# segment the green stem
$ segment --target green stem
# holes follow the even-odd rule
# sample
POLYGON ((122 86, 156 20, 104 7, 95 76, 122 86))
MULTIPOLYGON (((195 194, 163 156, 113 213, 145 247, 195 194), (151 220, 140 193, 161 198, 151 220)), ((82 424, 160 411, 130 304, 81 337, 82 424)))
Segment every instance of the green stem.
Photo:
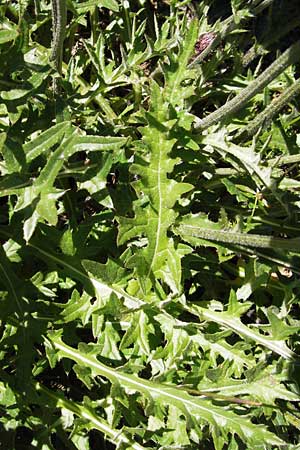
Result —
POLYGON ((108 100, 99 92, 98 93, 95 97, 95 101, 96 100, 98 105, 100 106, 102 110, 106 115, 107 119, 112 123, 117 120, 118 117, 114 111, 111 107, 108 100))
POLYGON ((51 53, 50 60, 54 62, 55 67, 58 73, 61 75, 62 69, 63 44, 64 40, 67 21, 67 13, 66 0, 52 0, 52 18, 53 36, 51 53))
POLYGON ((251 137, 256 134, 261 127, 267 127, 270 123, 273 117, 277 115, 280 110, 287 104, 297 95, 300 93, 300 78, 295 82, 282 93, 271 102, 266 108, 244 127, 240 131, 237 136, 238 143, 245 137, 251 137))
POLYGON ((244 246, 261 248, 280 249, 296 252, 300 251, 300 238, 285 239, 281 238, 275 238, 271 236, 234 232, 204 228, 185 224, 178 227, 179 234, 193 236, 201 239, 223 243, 227 243, 235 245, 242 245, 244 246))
MULTIPOLYGON (((290 232, 299 234, 299 226, 295 226, 284 224, 283 224, 281 220, 276 221, 276 219, 271 220, 273 219, 266 217, 262 217, 258 215, 254 215, 252 219, 256 222, 262 223, 268 225, 270 225, 278 229, 280 233, 286 233, 290 232)), ((233 207, 227 207, 226 209, 231 212, 235 213, 236 215, 240 214, 240 212, 239 208, 233 207)), ((248 216, 245 210, 244 215, 245 213, 248 218, 248 216)))
POLYGON ((196 124, 194 128, 197 132, 201 132, 216 123, 242 109, 252 97, 253 97, 265 87, 288 67, 299 59, 300 55, 300 41, 298 41, 292 45, 261 74, 237 95, 231 100, 196 124))

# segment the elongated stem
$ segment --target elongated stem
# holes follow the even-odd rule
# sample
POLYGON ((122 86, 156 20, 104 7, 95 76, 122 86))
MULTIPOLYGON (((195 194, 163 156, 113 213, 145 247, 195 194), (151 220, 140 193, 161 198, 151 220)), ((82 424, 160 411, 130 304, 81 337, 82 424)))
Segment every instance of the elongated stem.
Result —
POLYGON ((210 114, 194 126, 196 131, 201 132, 205 129, 240 110, 245 106, 247 102, 292 64, 296 62, 300 57, 300 41, 298 41, 291 46, 261 74, 237 95, 217 110, 210 114))
POLYGON ((51 61, 54 61, 55 67, 58 73, 61 74, 62 70, 63 43, 64 42, 66 25, 67 21, 67 13, 66 0, 52 0, 52 23, 53 31, 52 50, 50 58, 51 61))
POLYGON ((238 133, 237 140, 240 141, 244 137, 252 137, 262 126, 267 127, 270 123, 273 117, 287 104, 298 94, 300 93, 300 79, 299 79, 294 83, 279 96, 274 99, 267 107, 250 122, 238 133))
POLYGON ((197 237, 206 240, 225 243, 248 246, 251 247, 277 249, 282 249, 296 252, 300 250, 300 238, 287 239, 279 238, 275 238, 271 236, 225 231, 205 228, 185 224, 179 226, 178 230, 181 235, 187 235, 197 237))

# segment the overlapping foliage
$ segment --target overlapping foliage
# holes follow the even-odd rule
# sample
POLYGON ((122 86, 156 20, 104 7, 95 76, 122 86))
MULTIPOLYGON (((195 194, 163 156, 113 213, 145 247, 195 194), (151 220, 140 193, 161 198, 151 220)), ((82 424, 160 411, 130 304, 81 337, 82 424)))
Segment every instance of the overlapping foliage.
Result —
POLYGON ((1 305, 0 368, 0 442, 5 448, 80 449, 112 448, 125 449, 244 449, 297 448, 300 426, 299 397, 299 149, 299 60, 299 17, 295 17, 293 2, 275 0, 187 1, 90 1, 68 0, 67 29, 57 38, 50 3, 42 0, 19 0, 0 4, 0 98, 1 203, 0 298, 1 305), (62 68, 52 57, 64 36, 62 68))

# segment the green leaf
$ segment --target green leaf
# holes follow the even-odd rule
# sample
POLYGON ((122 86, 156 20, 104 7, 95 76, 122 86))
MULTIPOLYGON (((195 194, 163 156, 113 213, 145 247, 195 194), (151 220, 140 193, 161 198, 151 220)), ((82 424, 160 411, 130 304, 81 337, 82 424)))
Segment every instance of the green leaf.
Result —
POLYGON ((2 0, 0 8, 0 237, 0 448, 62 448, 88 450, 110 446, 119 450, 168 449, 291 449, 297 446, 300 425, 298 381, 299 289, 299 118, 297 97, 284 95, 299 85, 299 43, 292 43, 300 21, 291 5, 275 0, 234 0, 226 2, 179 0, 160 1, 134 0, 2 0), (64 4, 69 11, 60 74, 49 59, 55 32, 60 26, 59 11, 64 4), (260 121, 261 128, 250 143, 244 131, 275 106, 272 124, 260 121), (253 45, 261 35, 256 25, 267 24, 260 45, 253 45), (280 56, 278 52, 287 38, 292 45, 280 56), (245 58, 245 37, 251 47, 245 58))
POLYGON ((90 318, 90 317, 94 310, 99 308, 99 303, 93 303, 92 305, 91 298, 85 291, 81 296, 77 290, 74 290, 70 299, 62 312, 62 316, 65 323, 72 322, 79 318, 83 325, 87 324, 90 318))
POLYGON ((14 40, 18 37, 19 33, 18 33, 17 29, 2 29, 4 30, 0 30, 0 44, 1 44, 14 40))
POLYGON ((0 250, 0 264, 1 280, 7 290, 9 297, 13 304, 16 312, 17 316, 21 319, 24 313, 23 305, 23 301, 20 292, 22 283, 21 282, 14 272, 11 262, 8 259, 1 245, 0 250))
POLYGON ((28 80, 27 79, 26 87, 11 89, 8 91, 1 91, 0 96, 3 100, 12 104, 12 105, 17 104, 22 101, 25 101, 29 96, 33 96, 36 92, 41 86, 44 82, 47 76, 50 72, 50 68, 51 67, 47 66, 42 68, 42 70, 35 72, 34 71, 28 80))
POLYGON ((126 144, 127 138, 92 136, 78 136, 75 131, 71 128, 69 123, 65 122, 53 128, 25 146, 29 156, 29 160, 36 158, 41 152, 45 152, 55 144, 61 141, 60 145, 50 156, 46 164, 41 171, 38 177, 33 181, 33 185, 25 188, 19 197, 15 210, 16 211, 23 209, 29 206, 32 218, 27 216, 24 226, 24 236, 27 242, 32 236, 38 222, 44 220, 53 225, 56 225, 58 218, 56 202, 66 191, 56 189, 53 185, 65 161, 76 152, 84 151, 88 152, 101 151, 109 151, 118 150, 126 144), (65 133, 65 139, 62 138, 65 133))
POLYGON ((126 331, 124 335, 120 344, 120 348, 122 351, 133 344, 136 350, 134 353, 141 355, 147 355, 150 353, 149 338, 149 333, 154 331, 153 327, 149 327, 149 320, 147 315, 142 311, 138 311, 132 315, 130 327, 126 331))
POLYGON ((23 149, 26 155, 26 161, 29 163, 40 155, 42 154, 46 155, 51 148, 62 140, 64 134, 68 134, 71 129, 71 122, 65 121, 51 127, 45 131, 39 134, 39 135, 23 145, 23 149))
POLYGON ((184 100, 191 97, 194 92, 194 86, 191 84, 187 86, 183 86, 183 82, 186 80, 192 81, 191 80, 196 77, 197 72, 187 68, 190 59, 194 52, 196 41, 198 37, 198 24, 196 20, 192 20, 186 32, 184 43, 182 49, 178 56, 174 55, 174 53, 170 52, 169 57, 169 65, 163 69, 166 83, 165 86, 165 97, 167 100, 174 108, 179 106, 182 110, 184 105, 184 100))
POLYGON ((43 192, 41 195, 36 207, 36 212, 40 217, 42 219, 46 220, 49 224, 53 226, 57 224, 58 216, 56 205, 57 200, 66 192, 64 191, 53 189, 52 192, 47 192, 49 193, 43 192))
POLYGON ((0 150, 2 154, 3 149, 7 136, 7 134, 5 133, 0 133, 0 150))
POLYGON ((283 340, 288 338, 292 335, 298 333, 300 328, 300 325, 294 325, 294 326, 286 324, 284 320, 280 319, 277 314, 270 309, 266 310, 266 314, 268 318, 270 323, 272 336, 276 339, 281 340, 279 339, 283 340))
POLYGON ((11 173, 11 174, 4 175, 0 181, 0 197, 19 193, 23 189, 29 184, 29 180, 27 179, 23 176, 15 173, 11 173))
POLYGON ((50 265, 56 264, 64 267, 74 277, 88 286, 87 290, 91 292, 91 284, 93 288, 92 290, 103 307, 108 301, 113 293, 116 297, 124 300, 124 304, 127 308, 132 309, 138 308, 146 304, 144 301, 127 293, 123 286, 126 278, 126 271, 119 265, 111 260, 108 260, 107 264, 101 264, 94 261, 84 260, 80 262, 71 257, 57 253, 43 244, 41 239, 34 237, 28 244, 34 251, 37 256, 50 265), (85 270, 82 270, 81 263, 85 270))
POLYGON ((172 367, 176 360, 184 358, 185 352, 190 351, 193 344, 194 351, 198 353, 202 351, 209 354, 210 361, 215 367, 217 359, 221 356, 226 361, 232 362, 232 368, 236 376, 240 376, 244 371, 245 367, 255 367, 256 363, 254 358, 251 358, 248 351, 249 345, 239 342, 234 345, 230 345, 226 340, 222 333, 216 333, 216 335, 212 335, 205 333, 198 327, 194 324, 190 322, 181 321, 165 314, 159 314, 155 317, 158 322, 162 324, 162 329, 168 344, 162 349, 155 350, 154 359, 159 358, 163 358, 172 367))
POLYGON ((118 345, 120 338, 118 333, 115 329, 113 323, 107 322, 104 327, 98 338, 97 346, 99 346, 99 355, 105 358, 112 360, 122 362, 122 357, 119 350, 118 345))
POLYGON ((19 145, 15 142, 8 138, 6 140, 6 134, 2 132, 1 137, 1 141, 0 146, 2 155, 5 162, 5 167, 7 174, 11 174, 14 172, 19 172, 24 162, 24 155, 22 154, 22 150, 19 145))
POLYGON ((101 264, 94 261, 86 260, 82 261, 82 265, 91 278, 90 279, 95 289, 95 291, 102 305, 105 305, 109 300, 112 293, 116 295, 119 298, 123 298, 125 306, 129 308, 135 308, 144 305, 143 301, 128 294, 123 287, 124 279, 126 276, 126 271, 116 263, 110 260, 105 264, 101 264))
POLYGON ((57 407, 59 408, 63 408, 73 413, 84 422, 88 421, 89 425, 87 426, 98 430, 110 439, 115 445, 119 446, 125 444, 128 450, 143 450, 146 448, 139 444, 131 441, 127 436, 126 433, 121 430, 112 428, 110 425, 97 415, 95 411, 87 406, 69 400, 50 390, 38 383, 35 383, 35 387, 38 393, 42 393, 47 401, 54 400, 57 407))
POLYGON ((141 240, 146 238, 146 242, 140 243, 131 259, 127 261, 127 266, 135 270, 143 291, 147 292, 150 279, 153 286, 156 278, 165 282, 171 289, 174 294, 179 293, 181 278, 180 259, 174 247, 173 240, 168 237, 168 231, 176 219, 175 204, 181 196, 192 189, 193 185, 183 182, 179 183, 170 177, 175 166, 181 159, 172 157, 171 152, 176 142, 176 129, 177 118, 174 113, 176 107, 178 110, 178 123, 181 119, 179 111, 183 106, 184 99, 190 96, 193 91, 192 86, 183 86, 184 81, 193 79, 195 73, 187 68, 188 62, 194 50, 198 29, 198 21, 194 20, 186 34, 182 47, 177 56, 169 55, 169 64, 163 67, 165 85, 162 89, 155 81, 151 83, 150 111, 145 114, 148 125, 141 129, 144 145, 141 154, 137 153, 130 169, 132 173, 139 176, 140 181, 133 183, 138 199, 134 204, 134 218, 119 217, 120 224, 118 237, 118 241, 120 245, 136 237, 141 240))
MULTIPOLYGON (((153 280, 158 272, 164 277, 164 281, 168 282, 168 277, 164 275, 165 267, 168 273, 174 272, 167 262, 177 258, 171 241, 167 236, 167 231, 175 220, 176 214, 172 208, 180 196, 191 189, 192 185, 185 183, 179 183, 168 178, 168 174, 172 172, 177 160, 170 158, 170 153, 175 143, 170 134, 174 121, 168 121, 168 113, 158 84, 152 83, 152 104, 151 113, 147 114, 148 126, 142 129, 143 138, 148 150, 146 157, 136 157, 135 162, 131 167, 131 172, 139 175, 141 179, 134 186, 138 196, 142 191, 147 200, 141 206, 137 201, 134 207, 135 215, 134 219, 122 217, 119 219, 120 225, 118 243, 122 244, 136 236, 147 236, 147 246, 137 251, 128 263, 128 267, 135 267, 143 289, 145 289, 146 280, 153 280), (170 254, 174 255, 170 260, 170 254)), ((178 290, 178 281, 175 281, 176 290, 178 290)), ((180 272, 177 278, 180 279, 180 272)))
POLYGON ((111 151, 119 149, 125 145, 127 141, 127 138, 104 136, 78 136, 74 131, 73 134, 64 141, 62 143, 52 154, 34 184, 35 188, 43 189, 52 187, 54 181, 65 161, 77 152, 84 151, 88 152, 95 151, 111 151))
POLYGON ((225 158, 227 154, 235 157, 240 163, 248 171, 250 175, 256 176, 259 182, 264 186, 272 190, 273 190, 272 180, 271 179, 272 169, 269 167, 264 167, 261 162, 261 158, 260 154, 255 152, 252 148, 242 147, 236 145, 232 143, 227 141, 223 129, 218 133, 207 136, 201 138, 201 141, 203 144, 211 146, 219 151, 225 158))
POLYGON ((187 310, 196 315, 204 320, 211 321, 218 324, 223 328, 230 329, 243 338, 253 340, 257 345, 261 345, 272 351, 286 359, 293 361, 299 359, 297 355, 287 347, 286 343, 281 339, 277 339, 272 336, 267 336, 252 329, 248 326, 244 325, 239 318, 242 313, 249 309, 250 303, 242 304, 237 302, 234 291, 231 291, 231 298, 230 306, 227 311, 221 312, 210 309, 200 307, 196 305, 191 306, 186 306, 187 310))
POLYGON ((268 405, 274 405, 277 399, 281 399, 289 401, 299 401, 299 395, 287 389, 278 379, 278 375, 270 373, 270 374, 262 372, 261 371, 259 379, 252 382, 247 381, 242 383, 238 380, 235 381, 231 380, 230 383, 211 383, 207 385, 205 383, 201 383, 198 385, 198 389, 203 392, 210 393, 218 393, 229 397, 232 396, 250 396, 250 398, 256 401, 264 403, 268 405))
POLYGON ((58 335, 52 334, 47 337, 57 351, 60 358, 67 358, 71 359, 81 366, 90 367, 92 372, 93 376, 102 376, 109 379, 113 383, 119 383, 125 388, 136 391, 151 399, 155 402, 169 405, 180 410, 183 415, 194 425, 200 420, 204 420, 224 433, 229 432, 237 434, 251 446, 260 445, 262 440, 266 443, 274 445, 280 445, 284 442, 261 425, 255 425, 247 418, 230 411, 214 405, 210 401, 196 398, 189 395, 181 390, 174 387, 146 380, 136 376, 119 371, 121 370, 114 369, 99 362, 96 357, 75 349, 65 344, 58 335))
POLYGON ((23 230, 23 236, 26 242, 27 243, 28 243, 32 236, 35 230, 39 220, 39 215, 37 211, 33 211, 33 212, 29 218, 28 218, 24 221, 23 230))

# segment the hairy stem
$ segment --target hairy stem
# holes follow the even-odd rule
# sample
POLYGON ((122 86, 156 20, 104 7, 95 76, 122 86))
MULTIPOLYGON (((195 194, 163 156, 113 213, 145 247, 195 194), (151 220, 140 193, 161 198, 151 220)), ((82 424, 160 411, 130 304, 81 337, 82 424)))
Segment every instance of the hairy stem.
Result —
POLYGON ((240 131, 237 136, 237 140, 240 141, 245 137, 251 137, 256 134, 261 127, 267 127, 270 123, 273 117, 277 115, 280 110, 287 104, 297 95, 300 93, 300 79, 299 79, 294 83, 279 96, 274 99, 267 107, 250 122, 244 127, 240 131))
POLYGON ((54 61, 55 68, 60 75, 62 71, 63 41, 64 43, 66 25, 67 21, 67 13, 66 0, 52 0, 52 24, 53 30, 52 50, 50 58, 51 61, 54 61))
POLYGON ((287 239, 279 238, 275 238, 271 236, 234 232, 204 228, 185 224, 178 227, 179 234, 182 235, 186 234, 187 235, 197 237, 201 239, 223 243, 227 243, 235 245, 242 245, 250 247, 278 249, 282 249, 295 252, 300 251, 300 238, 287 239))
POLYGON ((279 75, 288 67, 299 59, 300 55, 300 41, 298 41, 292 45, 261 74, 237 95, 231 100, 196 124, 194 128, 196 131, 201 132, 205 129, 240 110, 245 106, 247 102, 279 75))

